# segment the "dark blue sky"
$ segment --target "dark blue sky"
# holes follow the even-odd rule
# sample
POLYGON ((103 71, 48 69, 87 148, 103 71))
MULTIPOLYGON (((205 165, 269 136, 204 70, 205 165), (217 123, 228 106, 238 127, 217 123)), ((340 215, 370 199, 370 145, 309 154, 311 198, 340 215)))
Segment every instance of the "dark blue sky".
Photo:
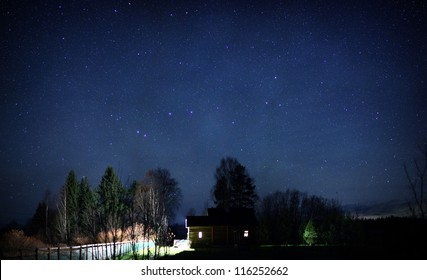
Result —
POLYGON ((1 1, 0 175, 1 181, 0 211, 2 223, 14 219, 22 223, 31 217, 47 189, 57 194, 69 170, 74 169, 79 177, 88 176, 92 186, 97 186, 106 167, 112 165, 125 183, 142 178, 148 169, 166 167, 178 181, 184 196, 181 213, 185 214, 191 206, 200 211, 209 198, 214 181, 213 172, 223 156, 236 157, 254 177, 260 197, 279 189, 293 188, 329 198, 337 198, 344 204, 360 204, 410 198, 402 164, 417 156, 417 146, 427 135, 426 117, 427 111, 427 9, 424 1, 328 1, 8 1, 1 1))

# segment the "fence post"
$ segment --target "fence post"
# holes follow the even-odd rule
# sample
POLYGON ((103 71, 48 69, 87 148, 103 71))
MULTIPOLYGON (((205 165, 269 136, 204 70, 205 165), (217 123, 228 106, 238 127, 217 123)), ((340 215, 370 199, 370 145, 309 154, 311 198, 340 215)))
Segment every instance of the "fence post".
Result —
POLYGON ((50 260, 50 247, 48 247, 47 250, 48 251, 47 254, 47 259, 50 260))
POLYGON ((38 260, 38 248, 35 248, 35 259, 38 260))
POLYGON ((57 257, 59 261, 60 259, 60 248, 58 245, 57 252, 57 257))
POLYGON ((70 260, 72 260, 72 246, 70 246, 70 260))
POLYGON ((80 245, 79 252, 79 260, 83 259, 82 258, 82 245, 80 245))

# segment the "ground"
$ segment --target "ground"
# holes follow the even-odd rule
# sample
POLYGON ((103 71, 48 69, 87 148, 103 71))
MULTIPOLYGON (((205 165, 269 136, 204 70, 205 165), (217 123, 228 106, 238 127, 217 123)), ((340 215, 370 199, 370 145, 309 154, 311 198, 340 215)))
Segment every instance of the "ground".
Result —
POLYGON ((398 260, 427 259, 426 248, 419 248, 415 246, 401 247, 389 246, 391 247, 372 247, 362 246, 358 247, 334 246, 259 246, 261 247, 243 248, 202 248, 191 251, 185 250, 177 254, 165 256, 162 258, 167 259, 200 260, 243 259, 265 260, 272 259, 305 260, 384 260, 398 260))

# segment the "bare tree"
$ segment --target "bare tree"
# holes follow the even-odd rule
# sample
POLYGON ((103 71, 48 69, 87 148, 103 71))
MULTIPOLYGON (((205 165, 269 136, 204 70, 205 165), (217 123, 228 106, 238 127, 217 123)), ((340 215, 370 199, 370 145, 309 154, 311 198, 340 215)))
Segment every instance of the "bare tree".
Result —
MULTIPOLYGON (((153 193, 150 187, 141 182, 139 186, 138 192, 136 198, 140 213, 140 221, 142 225, 142 235, 144 239, 143 248, 143 257, 144 259, 145 248, 145 244, 149 245, 151 240, 152 232, 151 224, 152 216, 150 205, 151 205, 150 200, 155 199, 153 193)), ((148 254, 149 256, 149 248, 147 248, 148 254)))
POLYGON ((134 205, 137 215, 136 219, 142 226, 141 228, 144 241, 148 241, 153 240, 155 244, 154 257, 158 257, 159 253, 159 248, 165 244, 165 238, 168 232, 168 225, 172 222, 176 212, 180 205, 182 197, 181 191, 176 180, 172 178, 168 170, 159 168, 155 170, 149 170, 143 179, 135 185, 134 196, 134 205))
POLYGON ((58 211, 57 228, 60 240, 63 241, 68 239, 67 232, 67 213, 66 208, 67 210, 67 204, 66 191, 64 188, 64 191, 60 198, 58 203, 57 206, 58 211))
POLYGON ((404 168, 405 172, 413 198, 413 202, 408 202, 408 206, 411 212, 414 217, 426 218, 427 204, 427 200, 424 193, 425 179, 427 172, 427 141, 424 141, 424 144, 419 146, 419 149, 422 155, 421 163, 415 158, 413 162, 413 166, 414 170, 412 175, 408 169, 408 165, 404 162, 404 168))
POLYGON ((68 244, 72 244, 72 243, 78 232, 77 230, 78 226, 78 213, 79 209, 78 200, 78 185, 77 178, 75 173, 72 169, 68 174, 64 185, 61 190, 59 201, 57 204, 59 216, 59 223, 57 227, 61 238, 68 244))

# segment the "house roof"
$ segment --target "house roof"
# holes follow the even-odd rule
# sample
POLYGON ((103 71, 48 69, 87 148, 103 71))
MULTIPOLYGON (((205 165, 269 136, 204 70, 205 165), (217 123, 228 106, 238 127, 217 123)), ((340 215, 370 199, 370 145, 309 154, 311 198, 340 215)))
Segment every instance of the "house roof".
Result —
POLYGON ((212 208, 208 208, 208 216, 187 216, 187 227, 198 226, 221 226, 244 225, 256 225, 256 220, 255 213, 253 209, 242 208, 236 209, 230 209, 228 212, 222 209, 212 208))

